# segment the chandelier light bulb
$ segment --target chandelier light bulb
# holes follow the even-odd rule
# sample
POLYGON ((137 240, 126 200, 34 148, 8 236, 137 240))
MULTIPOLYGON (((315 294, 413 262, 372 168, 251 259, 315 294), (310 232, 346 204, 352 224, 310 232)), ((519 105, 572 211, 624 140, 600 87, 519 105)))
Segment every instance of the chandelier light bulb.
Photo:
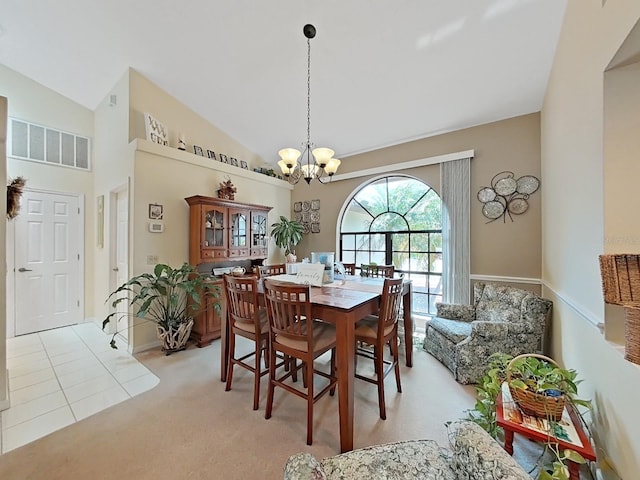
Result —
POLYGON ((325 168, 328 162, 333 156, 335 152, 331 149, 327 148, 315 148, 312 152, 316 162, 321 168, 325 168))
POLYGON ((334 158, 330 158, 326 166, 324 168, 325 172, 330 176, 333 176, 336 172, 341 163, 340 159, 334 158))
MULTIPOLYGON (((299 157, 300 157, 301 153, 299 150, 292 148, 284 148, 286 149, 281 149, 278 153, 285 165, 290 169, 294 167, 297 163, 299 157)), ((277 163, 280 164, 280 162, 277 163)))

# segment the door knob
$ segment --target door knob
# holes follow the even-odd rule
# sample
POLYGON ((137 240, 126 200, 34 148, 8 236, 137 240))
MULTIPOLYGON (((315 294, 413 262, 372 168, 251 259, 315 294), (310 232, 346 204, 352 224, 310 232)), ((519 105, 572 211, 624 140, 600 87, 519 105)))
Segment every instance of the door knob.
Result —
POLYGON ((118 272, 119 271, 118 267, 116 267, 112 269, 114 272, 118 272))
POLYGON ((21 267, 17 270, 20 272, 25 272, 32 271, 31 269, 27 269, 23 267, 21 267))

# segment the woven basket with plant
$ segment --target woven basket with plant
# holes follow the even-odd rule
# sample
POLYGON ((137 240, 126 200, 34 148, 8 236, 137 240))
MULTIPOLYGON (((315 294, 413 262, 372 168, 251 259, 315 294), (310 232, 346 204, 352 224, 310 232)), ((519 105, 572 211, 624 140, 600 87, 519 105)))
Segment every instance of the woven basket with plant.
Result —
POLYGON ((509 363, 506 370, 508 384, 512 397, 522 412, 528 415, 559 421, 562 417, 567 395, 577 393, 577 388, 574 382, 576 376, 575 371, 561 369, 555 361, 548 357, 538 354, 525 354, 514 357, 509 363))

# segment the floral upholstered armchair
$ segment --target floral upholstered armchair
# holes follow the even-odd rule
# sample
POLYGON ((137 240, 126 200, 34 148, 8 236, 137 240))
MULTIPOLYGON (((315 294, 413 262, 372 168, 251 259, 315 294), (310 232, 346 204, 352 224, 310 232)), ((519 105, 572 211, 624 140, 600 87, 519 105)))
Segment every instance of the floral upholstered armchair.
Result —
POLYGON ((367 447, 320 460, 310 453, 298 453, 289 457, 284 469, 284 480, 413 480, 531 480, 530 476, 516 462, 489 434, 476 424, 468 421, 459 421, 452 424, 450 432, 450 448, 442 447, 432 440, 411 440, 367 447))
POLYGON ((488 358, 492 353, 501 352, 515 356, 525 353, 535 353, 540 351, 552 302, 539 296, 532 292, 508 286, 479 282, 474 285, 474 305, 436 304, 438 315, 427 322, 424 345, 426 350, 452 371, 456 381, 463 384, 476 383, 480 380, 488 365, 488 358))

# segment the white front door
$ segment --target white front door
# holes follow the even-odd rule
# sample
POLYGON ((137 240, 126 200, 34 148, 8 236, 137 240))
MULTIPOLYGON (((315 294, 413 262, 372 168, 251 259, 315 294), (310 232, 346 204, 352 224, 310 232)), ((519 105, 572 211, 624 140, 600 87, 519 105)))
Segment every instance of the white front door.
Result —
POLYGON ((84 287, 81 281, 81 257, 82 221, 79 208, 80 202, 78 196, 25 190, 22 197, 20 213, 15 220, 15 294, 16 336, 77 323, 81 321, 81 303, 84 287))

